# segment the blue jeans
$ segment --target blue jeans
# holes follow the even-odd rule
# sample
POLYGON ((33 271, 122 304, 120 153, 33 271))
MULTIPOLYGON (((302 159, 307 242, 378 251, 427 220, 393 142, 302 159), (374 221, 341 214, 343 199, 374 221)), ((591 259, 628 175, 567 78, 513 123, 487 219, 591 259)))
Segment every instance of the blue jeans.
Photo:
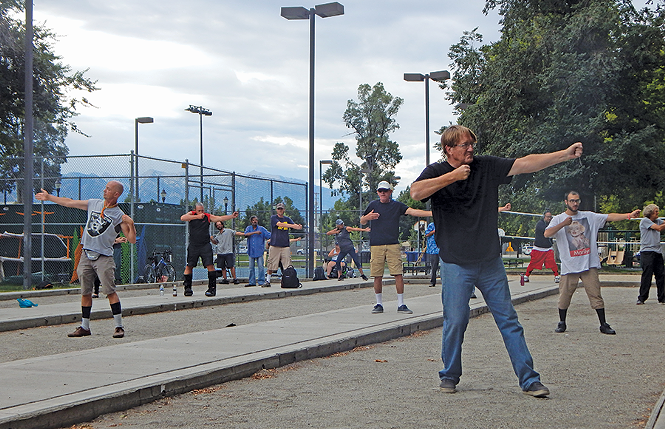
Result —
POLYGON ((263 285, 265 282, 265 271, 264 266, 263 255, 255 258, 250 256, 249 259, 249 277, 248 281, 250 285, 256 285, 256 279, 255 272, 254 268, 256 263, 258 266, 258 277, 259 285, 263 285))
POLYGON ((488 306, 501 333, 515 373, 519 380, 520 387, 525 391, 533 383, 540 380, 540 376, 533 368, 533 361, 525 340, 523 328, 519 323, 517 314, 512 304, 506 273, 501 258, 497 258, 490 261, 461 265, 452 264, 441 261, 443 318, 442 357, 444 368, 439 373, 440 380, 449 379, 458 384, 462 373, 462 344, 470 316, 469 300, 475 285, 481 291, 485 301, 488 306))

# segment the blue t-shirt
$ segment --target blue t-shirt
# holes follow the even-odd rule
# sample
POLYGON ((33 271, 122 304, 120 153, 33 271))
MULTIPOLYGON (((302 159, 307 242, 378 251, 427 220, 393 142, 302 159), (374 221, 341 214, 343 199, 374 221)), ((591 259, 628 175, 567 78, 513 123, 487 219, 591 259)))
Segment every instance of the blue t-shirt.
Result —
POLYGON ((244 232, 247 233, 256 232, 257 230, 261 232, 260 234, 254 234, 247 237, 247 254, 253 258, 257 258, 263 255, 265 248, 265 241, 271 237, 271 234, 263 226, 257 225, 256 230, 252 225, 248 225, 244 232))
POLYGON ((399 244, 399 220, 400 216, 404 215, 409 207, 403 203, 393 200, 386 203, 381 203, 380 200, 371 201, 362 216, 366 215, 372 211, 380 214, 379 218, 370 221, 370 246, 399 244))
MULTIPOLYGON (((436 242, 436 238, 434 233, 427 238, 427 244, 426 253, 430 254, 439 255, 439 248, 436 242)), ((435 226, 434 222, 430 222, 425 231, 425 234, 429 234, 431 232, 435 230, 435 226)))
POLYGON ((279 222, 283 222, 291 224, 295 224, 290 217, 284 216, 280 218, 276 215, 271 215, 271 238, 270 245, 274 247, 290 247, 289 236, 289 227, 278 227, 276 224, 279 222))

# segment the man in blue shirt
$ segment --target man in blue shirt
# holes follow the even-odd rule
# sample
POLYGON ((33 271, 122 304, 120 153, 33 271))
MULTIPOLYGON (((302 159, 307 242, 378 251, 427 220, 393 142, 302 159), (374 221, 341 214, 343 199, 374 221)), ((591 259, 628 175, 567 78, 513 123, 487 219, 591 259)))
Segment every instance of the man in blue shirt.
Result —
POLYGON ((258 268, 258 285, 263 286, 265 282, 264 262, 263 257, 265 249, 265 243, 268 238, 269 240, 272 234, 262 226, 258 226, 258 220, 257 216, 252 216, 250 219, 251 224, 245 230, 245 236, 247 239, 247 253, 249 257, 249 284, 246 286, 256 286, 257 282, 256 283, 255 264, 258 268))
POLYGON ((432 271, 430 283, 430 287, 436 287, 436 280, 438 276, 439 258, 439 249, 436 243, 434 234, 436 233, 434 222, 430 222, 425 231, 425 236, 427 239, 427 243, 426 252, 428 261, 430 264, 432 271))

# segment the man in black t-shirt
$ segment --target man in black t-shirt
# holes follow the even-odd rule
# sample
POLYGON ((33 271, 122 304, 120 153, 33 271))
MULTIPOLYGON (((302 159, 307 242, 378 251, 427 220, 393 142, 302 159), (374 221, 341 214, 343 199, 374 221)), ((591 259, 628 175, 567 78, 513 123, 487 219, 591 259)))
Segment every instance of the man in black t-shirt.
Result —
POLYGON ((370 202, 363 215, 360 219, 360 224, 364 225, 371 221, 370 242, 370 274, 374 279, 374 290, 377 302, 372 310, 373 314, 383 313, 382 294, 382 280, 386 263, 390 273, 395 279, 398 302, 398 313, 410 314, 413 312, 404 304, 403 297, 404 290, 403 269, 399 240, 399 218, 404 215, 423 217, 431 216, 433 212, 411 208, 400 202, 392 200, 392 185, 386 181, 381 181, 376 189, 379 199, 370 202))
POLYGON ((507 278, 501 257, 498 233, 498 185, 509 183, 513 175, 535 172, 555 164, 580 157, 582 153, 582 143, 575 143, 564 150, 547 154, 533 154, 517 159, 500 158, 491 156, 474 156, 477 136, 465 126, 452 125, 442 133, 441 144, 447 161, 430 164, 412 185, 410 192, 413 199, 431 202, 436 230, 435 237, 440 250, 442 288, 443 322, 442 358, 444 367, 439 373, 441 392, 454 393, 462 372, 461 356, 463 339, 469 320, 469 302, 474 285, 481 291, 501 333, 520 385, 524 393, 536 397, 546 397, 550 391, 540 382, 540 376, 533 368, 533 361, 525 340, 523 330, 511 301, 507 278))
POLYGON ((208 291, 212 293, 208 296, 215 296, 216 282, 217 277, 215 268, 213 264, 213 257, 212 248, 210 242, 210 223, 219 221, 223 222, 233 218, 237 218, 239 213, 237 211, 228 215, 218 216, 209 214, 204 212, 204 206, 200 203, 196 203, 194 212, 193 210, 181 216, 181 221, 189 222, 189 243, 187 251, 187 262, 184 273, 184 296, 193 296, 192 287, 193 269, 197 264, 200 256, 203 265, 208 269, 208 291))

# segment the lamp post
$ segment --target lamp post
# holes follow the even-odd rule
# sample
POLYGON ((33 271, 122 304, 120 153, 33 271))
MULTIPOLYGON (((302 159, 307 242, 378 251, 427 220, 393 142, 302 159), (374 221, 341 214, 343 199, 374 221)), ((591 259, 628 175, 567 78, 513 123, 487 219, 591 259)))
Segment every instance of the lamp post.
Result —
POLYGON ((425 108, 426 130, 426 166, 430 165, 430 147, 429 124, 429 79, 439 82, 450 79, 450 73, 447 71, 436 71, 425 75, 418 73, 404 73, 404 81, 425 81, 425 108))
POLYGON ((310 58, 309 83, 309 190, 308 201, 309 211, 308 215, 309 231, 308 233, 309 241, 307 275, 312 275, 314 266, 314 251, 313 247, 314 239, 314 144, 314 73, 315 65, 314 61, 315 55, 315 15, 324 18, 342 15, 344 14, 344 6, 336 1, 335 2, 317 5, 313 8, 308 9, 304 7, 281 7, 281 16, 288 20, 309 19, 310 27, 310 44, 309 48, 310 58))
POLYGON ((139 144, 139 123, 153 123, 154 119, 151 117, 139 117, 135 119, 135 191, 136 201, 139 202, 139 169, 138 165, 139 163, 138 158, 139 150, 138 152, 139 144))
POLYGON ((162 189, 161 193, 160 195, 162 199, 162 203, 165 203, 165 201, 167 194, 165 190, 166 189, 162 189))
POLYGON ((228 197, 225 196, 223 200, 225 209, 224 212, 225 215, 227 215, 228 203, 229 200, 228 197))
POLYGON ((209 110, 201 106, 195 106, 191 105, 185 110, 192 113, 199 114, 200 118, 200 203, 203 204, 203 129, 202 116, 212 116, 212 112, 209 110))
POLYGON ((319 191, 320 197, 320 203, 319 207, 320 211, 319 223, 320 229, 320 243, 319 247, 320 259, 323 263, 322 242, 323 231, 322 216, 323 211, 322 206, 322 165, 332 165, 333 161, 331 160, 320 160, 320 187, 319 185, 320 193, 319 191))
POLYGON ((59 178, 57 179, 56 179, 54 183, 54 187, 56 191, 58 197, 60 196, 61 182, 59 178))

